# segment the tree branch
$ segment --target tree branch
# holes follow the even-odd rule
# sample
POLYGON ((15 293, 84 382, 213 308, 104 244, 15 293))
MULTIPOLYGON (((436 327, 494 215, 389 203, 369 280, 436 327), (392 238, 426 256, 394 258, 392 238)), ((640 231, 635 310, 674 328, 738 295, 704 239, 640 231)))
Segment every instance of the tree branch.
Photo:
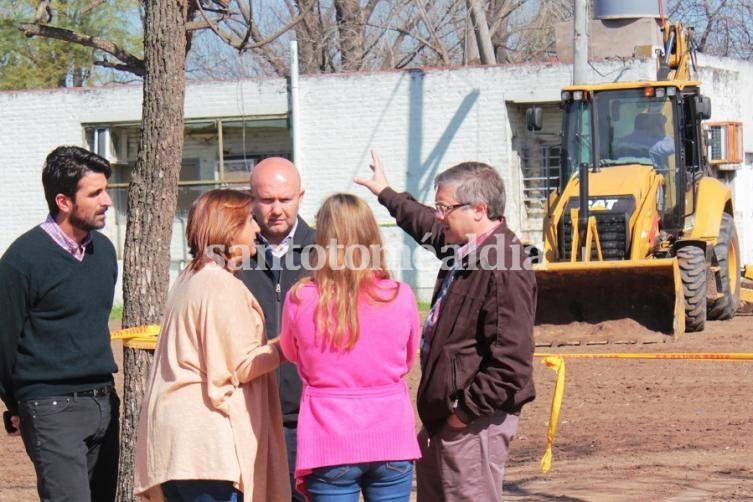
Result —
POLYGON ((114 69, 120 71, 133 73, 128 65, 120 63, 116 63, 105 60, 97 60, 93 61, 94 65, 106 68, 114 69))
MULTIPOLYGON (((200 14, 207 28, 211 29, 219 38, 232 47, 240 51, 256 49, 272 42, 288 31, 300 22, 310 7, 302 11, 300 15, 295 18, 274 33, 264 39, 251 44, 248 43, 250 38, 257 38, 252 36, 256 27, 255 23, 249 22, 247 31, 243 39, 236 38, 223 31, 216 20, 210 19, 200 2, 198 4, 200 14)), ((249 10, 248 15, 252 15, 249 10)))
POLYGON ((81 14, 82 15, 86 15, 103 3, 106 1, 104 0, 93 0, 86 8, 82 9, 81 14))
POLYGON ((424 38, 420 36, 415 32, 409 31, 402 27, 396 27, 391 27, 390 30, 404 36, 409 37, 417 42, 421 46, 423 46, 431 50, 441 58, 444 64, 444 58, 443 54, 447 54, 443 46, 435 46, 432 41, 424 38))
POLYGON ((144 77, 145 67, 144 61, 124 50, 114 43, 108 40, 83 34, 66 29, 43 24, 25 23, 21 23, 16 27, 28 37, 40 36, 42 37, 56 39, 100 50, 113 56, 123 62, 119 69, 132 73, 140 77, 144 77))
POLYGON ((433 43, 433 47, 440 56, 441 58, 442 64, 449 64, 450 59, 443 44, 438 39, 436 30, 433 25, 424 6, 423 0, 420 1, 416 2, 420 14, 429 33, 429 36, 433 43))
POLYGON ((205 19, 188 22, 186 24, 186 30, 190 32, 191 31, 197 31, 210 28, 210 29, 214 27, 215 22, 220 22, 227 18, 224 14, 220 19, 214 20, 205 19))

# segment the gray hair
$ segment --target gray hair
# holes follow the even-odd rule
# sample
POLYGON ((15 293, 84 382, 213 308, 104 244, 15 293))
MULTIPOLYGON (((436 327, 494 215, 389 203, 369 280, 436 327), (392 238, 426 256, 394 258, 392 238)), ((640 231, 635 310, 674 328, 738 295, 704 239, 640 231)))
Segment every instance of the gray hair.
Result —
POLYGON ((472 204, 483 203, 487 204, 487 216, 492 220, 501 220, 504 216, 506 197, 504 183, 497 171, 490 165, 479 162, 462 162, 438 174, 433 182, 435 190, 443 186, 453 185, 456 187, 455 198, 461 203, 468 203, 472 204))

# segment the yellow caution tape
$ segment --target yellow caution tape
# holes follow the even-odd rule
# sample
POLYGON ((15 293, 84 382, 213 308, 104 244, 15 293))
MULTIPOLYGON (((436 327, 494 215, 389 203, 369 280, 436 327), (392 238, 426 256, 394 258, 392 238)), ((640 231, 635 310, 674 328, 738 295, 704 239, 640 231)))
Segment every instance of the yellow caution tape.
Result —
POLYGON ((594 359, 600 358, 605 359, 654 359, 677 360, 753 360, 753 353, 592 353, 567 353, 561 354, 535 353, 534 357, 543 357, 542 363, 553 369, 557 373, 557 377, 551 404, 550 419, 547 434, 547 440, 545 452, 540 462, 542 473, 548 472, 551 466, 552 456, 552 448, 556 433, 565 381, 565 358, 594 359))
POLYGON ((126 346, 131 348, 152 350, 156 348, 156 344, 160 330, 160 325, 147 325, 145 326, 139 326, 118 330, 111 333, 111 340, 124 340, 126 346))
POLYGON ((597 358, 608 359, 679 359, 702 360, 753 360, 753 353, 595 353, 591 354, 587 353, 574 353, 570 354, 566 353, 560 354, 536 353, 534 357, 557 357, 589 359, 597 358))
POLYGON ((547 436, 547 440, 546 449, 540 463, 543 473, 548 472, 551 466, 552 454, 552 448, 556 432, 563 393, 564 393, 565 367, 565 363, 563 358, 558 356, 551 356, 543 359, 542 362, 556 372, 557 376, 551 407, 551 412, 547 436))
MULTIPOLYGON (((552 400, 545 452, 540 462, 542 472, 546 473, 551 469, 552 449, 556 434, 565 382, 565 358, 594 359, 667 359, 678 360, 682 359, 691 360, 753 360, 753 353, 592 353, 575 353, 559 354, 535 353, 534 357, 543 357, 542 363, 556 371, 556 381, 552 400)), ((151 350, 155 349, 160 329, 160 325, 145 325, 118 330, 111 333, 111 339, 116 340, 125 340, 126 346, 133 348, 151 350)))
POLYGON ((160 331, 160 325, 146 325, 144 326, 139 326, 127 328, 115 331, 111 333, 111 337, 113 340, 120 339, 128 339, 147 336, 157 336, 160 331))
POLYGON ((140 337, 136 338, 125 340, 124 345, 126 347, 134 349, 149 350, 156 350, 158 337, 147 338, 149 337, 140 337))

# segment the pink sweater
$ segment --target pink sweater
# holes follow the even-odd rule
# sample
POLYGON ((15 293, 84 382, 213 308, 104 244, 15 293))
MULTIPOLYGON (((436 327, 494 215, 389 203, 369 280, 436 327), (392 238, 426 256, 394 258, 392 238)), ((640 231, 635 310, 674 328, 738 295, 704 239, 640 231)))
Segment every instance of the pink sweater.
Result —
MULTIPOLYGON (((375 461, 415 459, 421 457, 416 437, 414 411, 404 378, 414 362, 420 336, 417 304, 411 289, 401 282, 398 296, 390 303, 369 302, 364 294, 358 310, 360 333, 357 344, 349 351, 336 351, 322 345, 322 338, 316 334, 313 316, 319 296, 317 287, 311 283, 299 289, 300 300, 296 302, 290 292, 285 301, 282 319, 281 347, 286 357, 296 364, 304 385, 298 423, 298 443, 296 476, 299 480, 316 467, 375 461)), ((395 286, 395 281, 382 281, 381 286, 395 286)))

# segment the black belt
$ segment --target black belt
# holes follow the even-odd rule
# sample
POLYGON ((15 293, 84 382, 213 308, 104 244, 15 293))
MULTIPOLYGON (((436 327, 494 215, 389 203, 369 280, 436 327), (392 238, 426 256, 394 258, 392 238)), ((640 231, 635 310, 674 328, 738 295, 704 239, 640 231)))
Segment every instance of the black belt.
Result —
POLYGON ((97 387, 95 388, 81 391, 77 391, 63 394, 64 396, 81 397, 95 397, 104 396, 110 394, 114 389, 112 385, 97 387))

